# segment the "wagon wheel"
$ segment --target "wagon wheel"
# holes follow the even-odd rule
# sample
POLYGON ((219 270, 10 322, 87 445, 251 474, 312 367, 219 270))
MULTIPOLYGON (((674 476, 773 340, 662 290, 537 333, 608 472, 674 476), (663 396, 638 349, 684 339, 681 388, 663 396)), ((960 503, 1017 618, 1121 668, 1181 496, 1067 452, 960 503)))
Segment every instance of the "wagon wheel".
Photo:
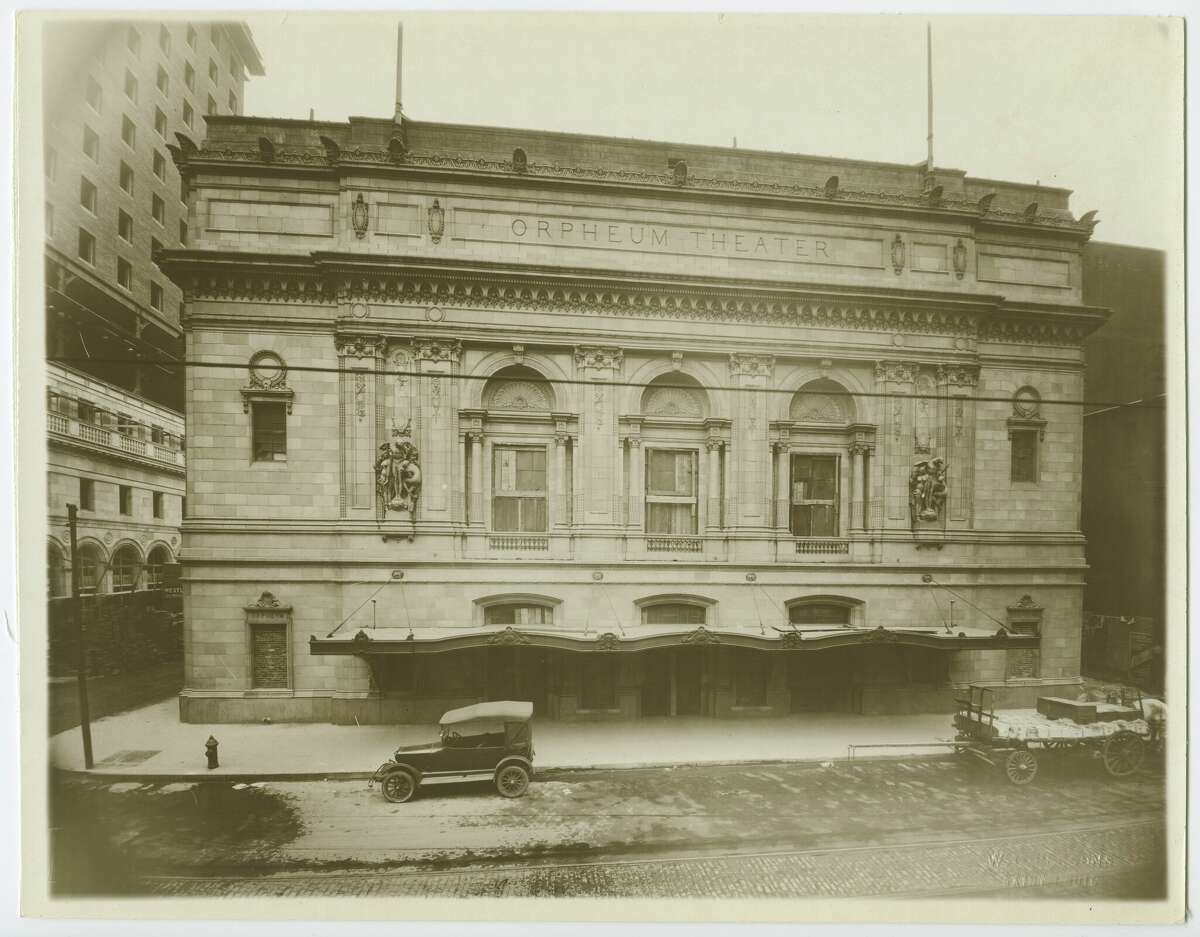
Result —
POLYGON ((1016 785, 1026 785, 1033 781, 1037 773, 1038 765, 1035 755, 1027 749, 1019 749, 1012 752, 1005 761, 1005 771, 1010 781, 1016 785))
POLYGON ((1132 774, 1140 767, 1145 755, 1145 749, 1142 738, 1134 733, 1126 731, 1121 731, 1108 738, 1105 742, 1102 752, 1105 768, 1112 777, 1123 777, 1132 774))

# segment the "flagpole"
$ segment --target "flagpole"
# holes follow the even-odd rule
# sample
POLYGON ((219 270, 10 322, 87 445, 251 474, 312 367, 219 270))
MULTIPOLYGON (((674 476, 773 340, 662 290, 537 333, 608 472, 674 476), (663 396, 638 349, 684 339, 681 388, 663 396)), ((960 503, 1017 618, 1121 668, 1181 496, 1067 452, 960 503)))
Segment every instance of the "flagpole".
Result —
POLYGON ((927 160, 926 167, 927 173, 932 173, 934 164, 933 153, 933 81, 931 24, 927 23, 927 144, 927 160))

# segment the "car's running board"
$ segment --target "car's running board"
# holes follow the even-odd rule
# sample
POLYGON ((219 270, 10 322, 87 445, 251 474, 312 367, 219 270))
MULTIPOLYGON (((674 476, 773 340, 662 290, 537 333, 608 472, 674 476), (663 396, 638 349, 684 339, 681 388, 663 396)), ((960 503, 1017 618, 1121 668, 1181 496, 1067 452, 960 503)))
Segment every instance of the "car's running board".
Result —
POLYGON ((495 774, 494 770, 480 772, 423 774, 420 782, 421 786, 434 785, 438 784, 477 781, 491 782, 494 778, 495 774))

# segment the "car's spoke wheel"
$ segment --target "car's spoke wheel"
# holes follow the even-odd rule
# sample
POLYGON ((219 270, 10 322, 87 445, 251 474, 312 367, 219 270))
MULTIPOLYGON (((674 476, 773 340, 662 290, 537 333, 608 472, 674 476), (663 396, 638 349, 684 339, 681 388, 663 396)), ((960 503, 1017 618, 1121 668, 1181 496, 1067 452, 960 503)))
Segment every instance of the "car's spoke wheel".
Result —
POLYGON ((417 786, 415 779, 408 771, 398 770, 389 774, 384 778, 381 786, 384 796, 388 801, 396 803, 404 803, 411 799, 415 793, 417 786))
POLYGON ((1103 750, 1104 765, 1109 774, 1114 777, 1121 777, 1133 774, 1140 766, 1145 756, 1145 749, 1141 737, 1131 732, 1121 731, 1106 740, 1103 750))
POLYGON ((506 797, 514 798, 522 796, 527 790, 529 782, 529 775, 523 766, 512 764, 500 769, 496 775, 496 785, 500 794, 506 797))
POLYGON ((1005 771, 1010 781, 1016 785, 1026 785, 1033 781, 1037 773, 1038 766, 1036 758, 1032 752, 1024 749, 1013 751, 1008 757, 1005 764, 1005 771))

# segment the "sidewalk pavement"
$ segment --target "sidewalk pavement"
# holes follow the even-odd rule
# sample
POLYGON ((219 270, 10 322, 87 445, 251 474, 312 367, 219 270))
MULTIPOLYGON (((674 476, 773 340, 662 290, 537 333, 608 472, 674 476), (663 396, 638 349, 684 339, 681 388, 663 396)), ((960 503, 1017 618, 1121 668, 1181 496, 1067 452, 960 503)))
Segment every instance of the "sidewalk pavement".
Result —
MULTIPOLYGON (((906 747, 865 749, 857 757, 947 754, 947 746, 922 747, 919 743, 953 738, 951 714, 868 716, 834 713, 817 713, 774 718, 720 720, 692 717, 652 718, 616 723, 533 721, 535 764, 537 771, 758 762, 824 762, 847 758, 848 746, 887 743, 906 747)), ((95 775, 152 780, 209 778, 275 780, 323 777, 368 777, 400 745, 437 740, 437 726, 401 725, 342 726, 327 724, 187 724, 179 722, 176 698, 92 722, 95 775), (211 733, 219 742, 219 769, 206 768, 205 743, 211 733)), ((49 751, 52 766, 71 771, 85 770, 79 727, 51 736, 49 751)))

